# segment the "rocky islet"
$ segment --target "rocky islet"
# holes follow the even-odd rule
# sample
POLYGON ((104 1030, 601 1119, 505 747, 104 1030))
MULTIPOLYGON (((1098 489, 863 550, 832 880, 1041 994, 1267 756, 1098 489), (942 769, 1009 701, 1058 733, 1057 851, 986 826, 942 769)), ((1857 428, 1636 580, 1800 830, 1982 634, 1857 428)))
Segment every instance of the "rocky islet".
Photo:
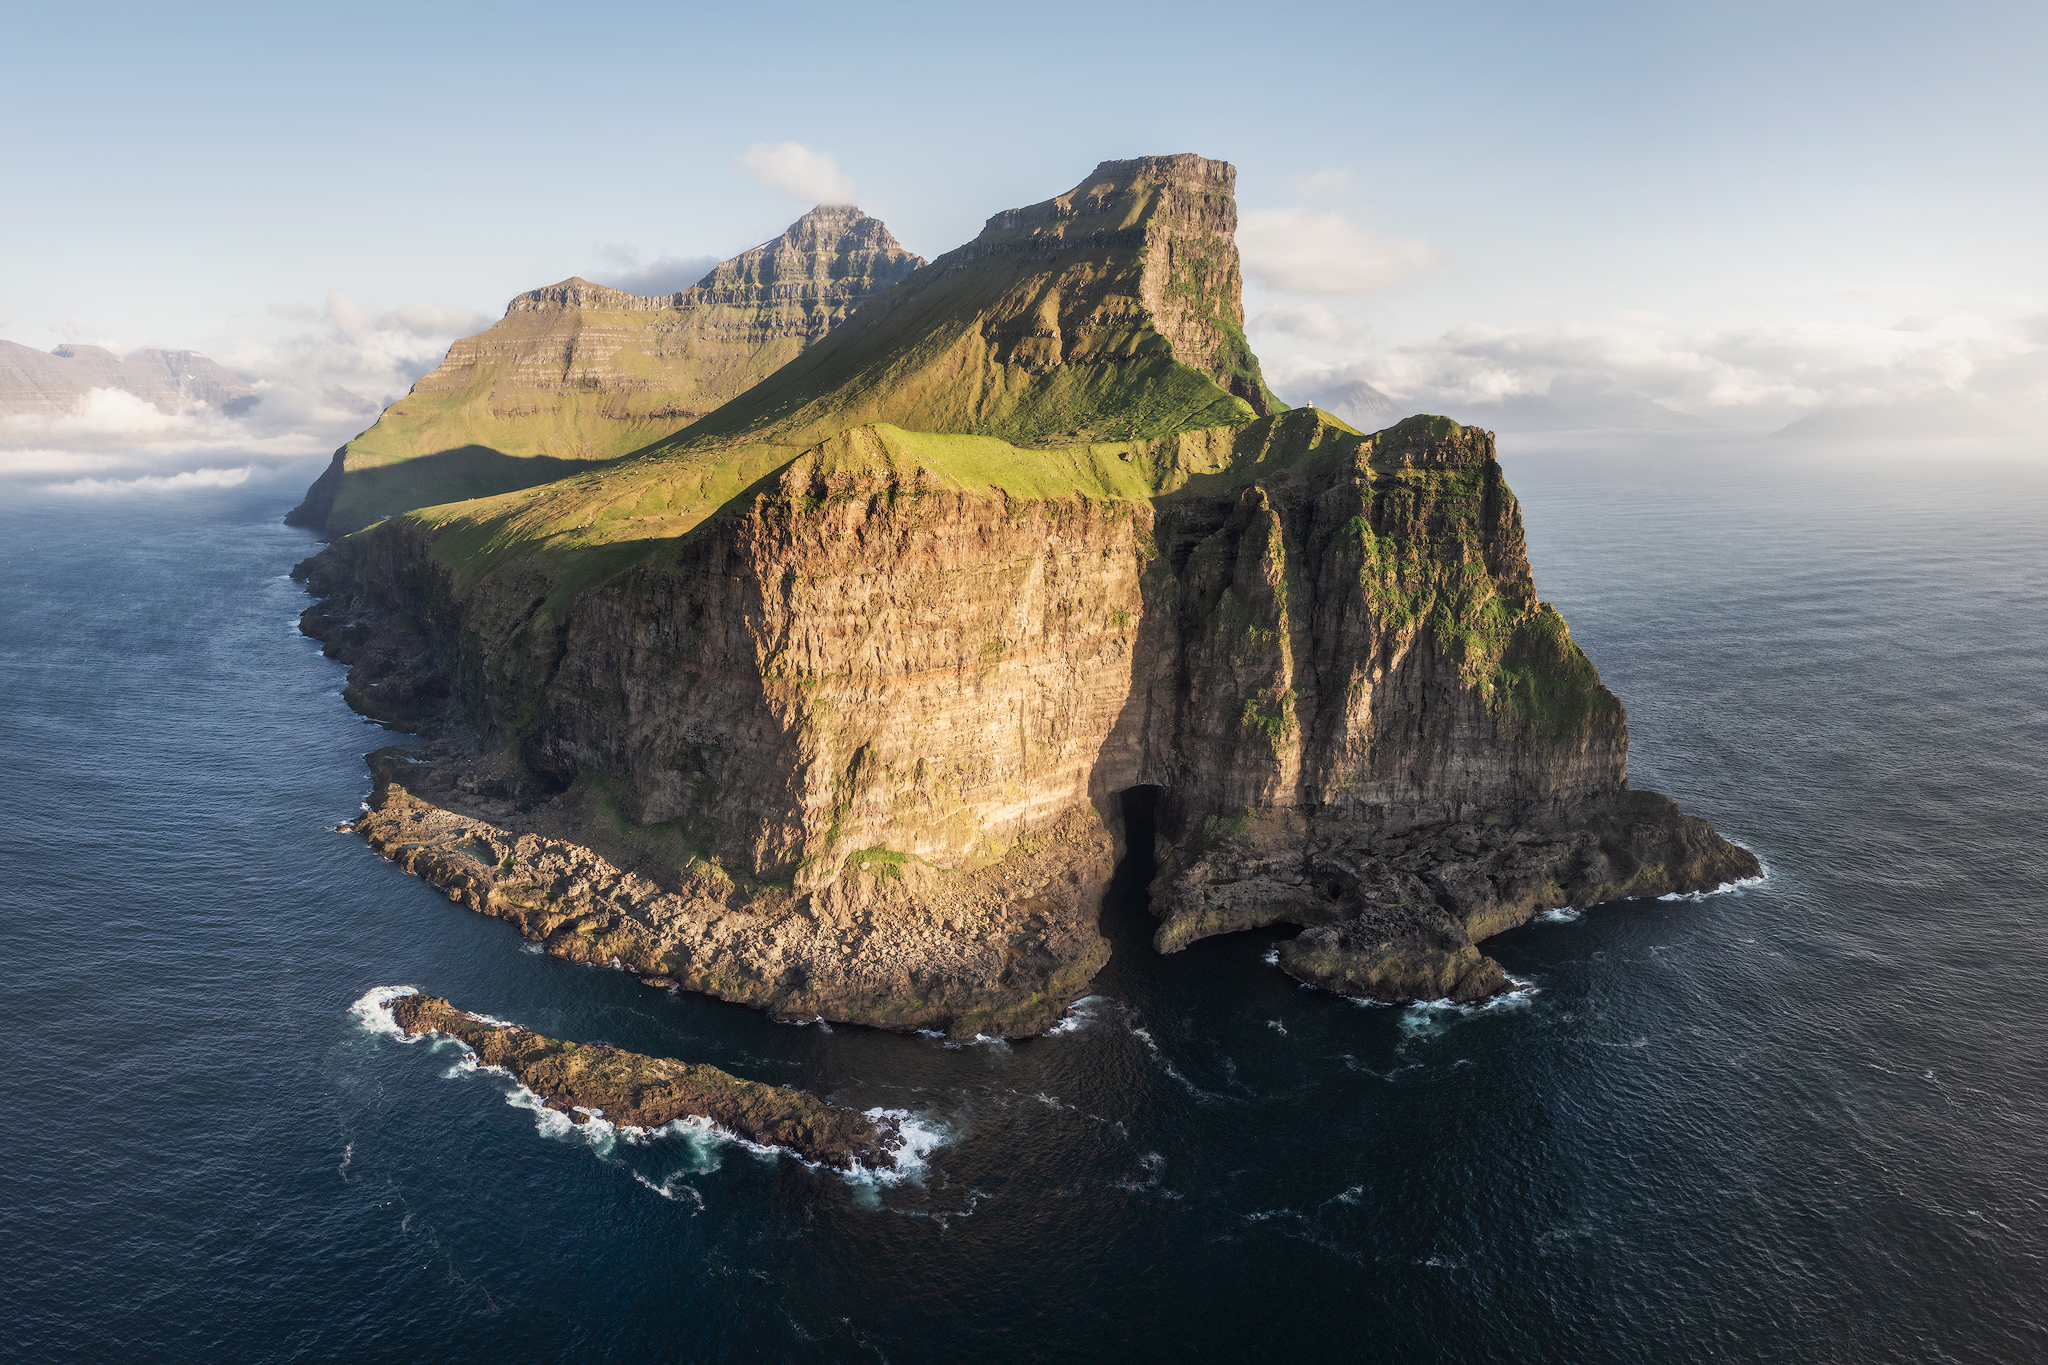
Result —
POLYGON ((603 1044, 556 1039, 458 1009, 443 997, 407 992, 383 1002, 398 1027, 409 1036, 436 1034, 457 1040, 470 1050, 479 1066, 501 1068, 535 1093, 542 1104, 581 1126, 598 1118, 622 1128, 654 1129, 678 1120, 702 1120, 750 1142, 790 1150, 804 1159, 844 1170, 891 1168, 903 1136, 896 1120, 884 1114, 863 1114, 790 1088, 744 1080, 716 1067, 637 1054, 603 1044))

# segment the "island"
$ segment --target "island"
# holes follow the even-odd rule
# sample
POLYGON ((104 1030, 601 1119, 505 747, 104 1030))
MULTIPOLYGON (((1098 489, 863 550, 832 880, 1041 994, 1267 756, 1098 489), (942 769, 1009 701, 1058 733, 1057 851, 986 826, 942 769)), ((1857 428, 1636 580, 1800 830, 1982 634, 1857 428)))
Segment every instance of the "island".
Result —
POLYGON ((432 742, 372 754, 376 791, 356 829, 386 856, 562 955, 799 1018, 1010 1037, 1043 1032, 1086 987, 1110 951, 1099 922, 1104 887, 1135 837, 1150 843, 1159 953, 1215 935, 1289 924, 1279 968, 1316 987, 1381 1001, 1482 1000, 1510 984, 1479 943, 1552 907, 1713 889, 1759 873, 1755 858, 1665 797, 1628 786, 1626 712, 1537 587, 1492 433, 1423 415, 1371 432, 1274 396, 1244 335, 1233 166, 1190 154, 1105 162, 1064 195, 992 216, 979 236, 849 306, 784 362, 674 432, 551 481, 400 510, 341 537, 294 571, 317 597, 303 627, 349 667, 348 704, 432 742))

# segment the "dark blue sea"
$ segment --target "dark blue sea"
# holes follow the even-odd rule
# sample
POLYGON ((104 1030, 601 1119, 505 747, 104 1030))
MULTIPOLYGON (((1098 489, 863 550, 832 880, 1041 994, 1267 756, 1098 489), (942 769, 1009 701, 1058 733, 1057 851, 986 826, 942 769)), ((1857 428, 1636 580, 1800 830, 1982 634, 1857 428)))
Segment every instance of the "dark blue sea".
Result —
POLYGON ((336 832, 368 791, 362 754, 391 740, 340 702, 342 671, 294 628, 306 599, 285 573, 316 544, 280 523, 313 467, 227 489, 92 496, 0 489, 0 985, 9 1112, 0 1127, 0 1356, 19 1361, 1474 1361, 2043 1361, 2048 1338, 2048 458, 2036 451, 1817 451, 1788 443, 1507 440, 1539 582, 1631 712, 1636 784, 1668 792, 1763 858, 1766 883, 1696 900, 1617 904, 1530 924, 1488 947, 1530 990, 1487 1009, 1365 1007, 1296 986, 1266 960, 1276 935, 1252 932, 1153 957, 1139 869, 1127 869, 1104 910, 1116 957, 1056 1034, 1002 1046, 803 1026, 547 958, 336 832), (570 1130, 444 1044, 404 1043, 363 1023, 369 993, 404 985, 553 1034, 694 1060, 913 1116, 943 1141, 895 1180, 854 1180, 692 1134, 639 1140, 570 1130))

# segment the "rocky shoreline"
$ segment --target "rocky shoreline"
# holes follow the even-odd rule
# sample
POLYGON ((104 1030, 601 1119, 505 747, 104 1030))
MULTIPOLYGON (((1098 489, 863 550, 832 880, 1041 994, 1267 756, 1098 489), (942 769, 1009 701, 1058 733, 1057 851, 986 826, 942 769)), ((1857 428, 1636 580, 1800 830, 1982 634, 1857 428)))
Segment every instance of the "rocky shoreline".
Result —
POLYGON ((1467 1004, 1511 988, 1504 969, 1475 945, 1555 908, 1713 889, 1761 875, 1756 858, 1659 793, 1625 790, 1612 796, 1468 821, 1437 822, 1394 830, 1320 813, 1269 817, 1211 843, 1190 865, 1167 865, 1154 883, 1153 912, 1163 920, 1153 942, 1161 953, 1177 952, 1203 937, 1284 923, 1303 926, 1304 932, 1279 946, 1278 964, 1290 977, 1341 994, 1396 1003, 1444 999, 1467 1004))
POLYGON ((385 1002, 397 1025, 408 1035, 440 1034, 457 1040, 472 1050, 479 1065, 502 1068, 538 1095, 543 1105, 582 1125, 598 1118, 622 1127, 653 1129, 679 1119, 703 1119, 750 1142, 791 1150, 803 1159, 845 1170, 887 1168, 902 1137, 898 1123, 885 1115, 869 1116, 790 1088, 743 1080, 716 1067, 642 1055, 604 1045, 552 1039, 520 1027, 486 1019, 455 1008, 447 999, 415 992, 385 1002))
POLYGON ((962 874, 874 854, 825 890, 801 895, 786 887, 741 884, 708 863, 682 871, 635 853, 622 831, 612 859, 572 837, 602 825, 601 799, 585 789, 537 799, 502 753, 477 760, 446 739, 423 747, 393 746, 368 756, 375 782, 369 811, 348 826, 383 857, 443 890, 460 906, 507 921, 554 957, 591 965, 621 967, 652 987, 677 986, 764 1009, 781 1020, 829 1019, 903 1031, 928 1029, 959 1037, 1032 1035, 1052 1025, 1108 958, 1093 915, 1113 867, 1108 834, 1079 819, 1064 820, 985 871, 962 874))

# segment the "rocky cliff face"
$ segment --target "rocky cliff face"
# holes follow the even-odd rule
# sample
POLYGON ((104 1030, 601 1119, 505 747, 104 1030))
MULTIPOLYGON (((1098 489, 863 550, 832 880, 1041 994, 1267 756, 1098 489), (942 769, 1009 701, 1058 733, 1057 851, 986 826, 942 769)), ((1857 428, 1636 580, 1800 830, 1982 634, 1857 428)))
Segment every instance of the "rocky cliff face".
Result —
POLYGON ((337 452, 327 483, 316 486, 289 520, 340 535, 398 511, 530 487, 643 447, 721 406, 814 344, 866 300, 905 277, 923 261, 900 246, 883 224, 851 207, 825 205, 805 215, 781 236, 720 265, 690 290, 648 298, 574 278, 518 296, 490 330, 455 342, 441 366, 424 377, 369 430, 337 452))
POLYGON ((150 349, 121 357, 99 346, 64 344, 47 353, 14 342, 0 341, 0 417, 20 415, 54 416, 66 413, 93 388, 113 389, 131 394, 167 413, 202 407, 225 407, 252 399, 255 390, 227 369, 198 352, 150 349))
MULTIPOLYGON (((307 625, 353 665, 350 701, 397 722, 472 725, 478 741, 381 768, 371 841, 567 957, 604 961, 787 1013, 996 1034, 1041 1029, 1084 985, 1107 951, 1094 923, 1126 792, 1158 793, 1162 952, 1211 934, 1284 922, 1304 927, 1281 964, 1306 982, 1386 999, 1486 995, 1503 977, 1474 943, 1549 906, 1713 886, 1755 872, 1755 861, 1661 798, 1626 787, 1626 715, 1533 584, 1519 518, 1488 433, 1425 417, 1367 436, 1313 409, 1116 441, 1067 445, 854 424, 808 445, 685 446, 623 465, 598 481, 390 523, 340 543, 306 569, 327 599, 307 625)), ((980 246, 1029 241, 1046 223, 1135 235, 1100 248, 1138 260, 1130 297, 1141 300, 1149 261, 1197 260, 1234 302, 1235 265, 1216 266, 1215 163, 1172 157, 1167 171, 1100 177, 1035 212, 996 217, 980 246)), ((1013 257, 1054 256, 1029 272, 1036 285, 1090 273, 1043 246, 941 258, 957 290, 1013 297, 1013 257)), ((1192 359, 1232 314, 1212 301, 1150 332, 1192 359)), ((882 375, 917 350, 884 338, 874 359, 831 339, 849 371, 882 375)), ((1015 315, 1001 313, 974 332, 987 355, 1015 315)), ((1024 349, 999 364, 1042 378, 1024 349)), ((941 354, 967 344, 943 328, 941 354)))

